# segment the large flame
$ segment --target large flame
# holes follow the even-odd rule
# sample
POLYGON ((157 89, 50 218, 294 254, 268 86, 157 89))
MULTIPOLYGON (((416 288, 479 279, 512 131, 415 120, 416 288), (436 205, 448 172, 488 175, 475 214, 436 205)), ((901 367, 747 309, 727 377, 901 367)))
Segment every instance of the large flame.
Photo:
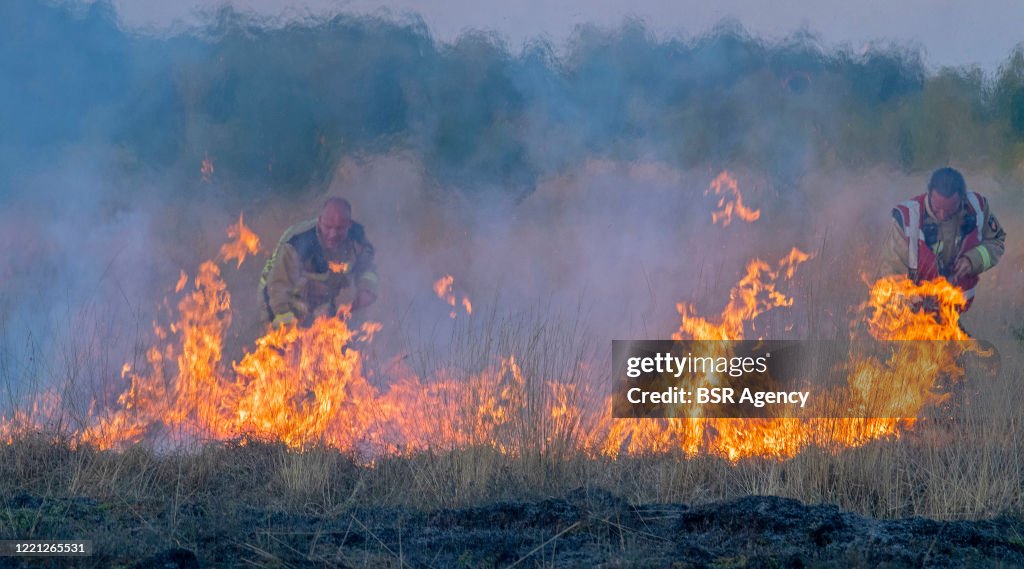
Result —
MULTIPOLYGON (((961 348, 946 342, 896 342, 897 348, 884 359, 856 351, 864 344, 854 342, 847 387, 823 405, 840 405, 863 412, 865 416, 884 418, 782 419, 733 419, 693 417, 670 419, 622 419, 613 422, 600 450, 608 455, 658 453, 681 448, 686 454, 710 453, 734 460, 750 456, 789 458, 811 445, 834 450, 859 446, 882 437, 899 437, 902 428, 912 426, 925 408, 942 402, 944 397, 936 388, 940 380, 958 380, 964 374, 955 361, 961 348)), ((965 304, 962 293, 943 279, 920 284, 895 276, 880 279, 871 285, 869 299, 859 309, 865 317, 871 340, 968 340, 958 323, 960 309, 965 304), (921 310, 922 303, 934 307, 930 310, 921 310)), ((682 323, 672 339, 719 340, 743 340, 746 325, 770 309, 792 305, 793 300, 777 290, 777 281, 792 278, 796 267, 810 256, 794 248, 774 269, 758 259, 751 261, 743 278, 730 292, 730 301, 715 322, 695 315, 692 305, 679 304, 682 323)), ((716 387, 718 380, 712 375, 700 378, 695 387, 716 387)), ((727 349, 727 342, 713 343, 714 349, 727 349)), ((702 353, 694 355, 715 357, 728 354, 702 353)))
POLYGON ((851 398, 863 406, 872 406, 876 414, 911 418, 919 415, 923 407, 938 405, 948 397, 938 389, 937 380, 942 379, 944 383, 959 381, 964 375, 956 360, 965 351, 981 351, 959 325, 960 310, 967 304, 963 292, 942 278, 916 284, 904 276, 892 276, 880 279, 872 285, 868 300, 860 307, 866 314, 865 324, 873 338, 884 340, 918 340, 893 343, 894 347, 884 360, 879 357, 868 356, 852 360, 849 379, 851 398))
POLYGON ((726 227, 731 224, 733 213, 741 220, 751 223, 759 219, 761 213, 759 209, 752 209, 744 205, 737 181, 728 171, 722 171, 711 183, 705 192, 705 196, 713 191, 714 195, 719 197, 715 209, 712 213, 712 222, 726 227))
MULTIPOLYGON (((849 371, 848 402, 881 404, 886 419, 710 419, 701 416, 660 420, 610 419, 608 400, 590 391, 588 381, 529 376, 513 353, 478 374, 447 370, 425 379, 405 369, 385 391, 369 383, 364 375, 361 351, 381 325, 369 322, 352 331, 344 317, 320 317, 308 328, 285 326, 268 331, 239 362, 225 363, 222 342, 231 323, 231 298, 217 262, 206 261, 191 280, 183 273, 177 284, 177 316, 169 326, 154 325, 155 344, 146 351, 146 363, 137 370, 125 364, 120 373, 129 383, 113 407, 93 411, 87 425, 75 433, 75 441, 113 449, 145 440, 200 441, 252 436, 276 439, 297 448, 318 444, 375 455, 487 445, 506 453, 567 451, 609 456, 671 452, 715 454, 733 460, 754 456, 788 458, 810 445, 839 450, 885 437, 896 437, 927 407, 943 399, 936 387, 939 377, 957 378, 956 353, 912 345, 887 357, 855 357, 849 371)), ((873 339, 967 339, 957 323, 963 295, 943 280, 917 284, 895 276, 873 283, 860 321, 873 339)), ((756 259, 750 262, 718 318, 701 318, 691 304, 680 303, 681 322, 674 339, 741 340, 759 315, 794 303, 782 290, 809 255, 796 248, 774 265, 756 259)), ((44 406, 0 420, 0 440, 10 440, 15 433, 45 426, 41 418, 55 415, 59 406, 48 400, 44 406)), ((245 260, 233 251, 256 252, 259 242, 240 219, 232 231, 235 241, 223 250, 220 259, 245 260)), ((435 283, 435 291, 454 308, 453 278, 449 275, 435 283)))
MULTIPOLYGON (((79 434, 79 440, 103 448, 116 448, 158 436, 179 440, 219 440, 248 435, 279 440, 294 448, 323 443, 343 450, 404 453, 428 449, 451 449, 472 445, 492 445, 503 452, 520 453, 531 440, 563 441, 556 433, 578 423, 584 407, 576 403, 576 385, 547 381, 534 409, 524 375, 513 355, 489 369, 468 378, 436 377, 427 382, 407 372, 384 393, 370 385, 363 374, 359 344, 369 342, 381 325, 365 322, 355 334, 340 317, 318 318, 310 328, 282 327, 269 331, 242 360, 226 368, 222 361, 222 339, 231 322, 230 297, 216 264, 208 261, 201 266, 191 289, 178 301, 178 319, 166 330, 157 326, 154 333, 163 342, 147 351, 147 373, 133 373, 128 366, 121 371, 132 380, 115 407, 97 415, 95 422, 79 434), (537 438, 524 436, 521 425, 530 424, 537 438), (524 423, 525 414, 535 417, 524 423)), ((7 430, 19 429, 25 420, 21 418, 7 430)))
MULTIPOLYGON (((170 435, 204 439, 221 439, 249 435, 275 438, 295 447, 319 441, 341 448, 352 448, 357 433, 366 432, 374 392, 362 376, 359 352, 349 346, 358 339, 339 318, 319 318, 311 328, 284 327, 273 330, 258 340, 254 350, 226 371, 222 365, 222 340, 231 320, 230 297, 216 263, 203 263, 191 289, 178 303, 179 319, 170 327, 173 335, 162 348, 154 347, 147 353, 148 375, 131 373, 131 387, 119 398, 119 407, 99 417, 99 422, 85 431, 81 439, 106 448, 137 441, 158 430, 170 435)), ((364 324, 366 334, 375 330, 374 324, 364 324)))

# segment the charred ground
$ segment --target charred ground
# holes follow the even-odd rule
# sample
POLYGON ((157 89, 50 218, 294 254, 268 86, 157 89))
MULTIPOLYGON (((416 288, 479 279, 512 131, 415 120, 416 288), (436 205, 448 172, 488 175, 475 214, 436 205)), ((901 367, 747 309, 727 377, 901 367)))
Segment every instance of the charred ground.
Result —
MULTIPOLYGON (((938 521, 921 518, 878 520, 846 512, 833 505, 806 505, 797 500, 767 496, 753 496, 690 507, 685 504, 631 504, 613 493, 582 488, 559 497, 533 501, 503 502, 468 508, 421 511, 404 508, 359 507, 321 514, 246 507, 225 512, 205 504, 180 504, 176 512, 160 511, 155 523, 173 517, 190 525, 173 546, 154 527, 148 531, 136 526, 138 520, 106 503, 84 498, 49 500, 26 494, 14 496, 7 509, 11 516, 40 518, 40 530, 91 538, 97 550, 92 557, 64 563, 78 566, 155 568, 215 566, 222 567, 661 567, 693 568, 728 567, 1010 567, 1024 565, 1024 520, 1010 516, 981 521, 938 521), (63 523, 45 520, 47 516, 61 517, 63 523)), ((52 560, 21 563, 26 566, 60 565, 52 560)))
MULTIPOLYGON (((66 565, 94 567, 506 567, 1010 567, 1024 565, 1024 522, 1011 508, 966 512, 961 501, 978 499, 979 480, 960 479, 939 495, 929 471, 942 465, 951 472, 958 466, 944 450, 969 444, 948 425, 924 429, 936 437, 878 443, 837 456, 811 450, 789 462, 749 460, 734 464, 716 458, 652 457, 605 461, 582 457, 507 457, 488 449, 384 459, 369 467, 331 449, 290 450, 278 444, 234 440, 185 454, 161 455, 138 448, 122 453, 70 448, 46 439, 26 438, 2 449, 4 507, 0 508, 0 539, 92 539, 94 556, 66 561, 66 565)), ((63 563, 53 558, 20 561, 20 566, 59 566, 63 563)))

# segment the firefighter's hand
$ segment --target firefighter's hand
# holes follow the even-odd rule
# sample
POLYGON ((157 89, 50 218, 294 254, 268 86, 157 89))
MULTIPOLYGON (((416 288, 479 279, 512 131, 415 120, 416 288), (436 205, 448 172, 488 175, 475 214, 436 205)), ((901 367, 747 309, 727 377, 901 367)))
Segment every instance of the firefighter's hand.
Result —
POLYGON ((311 279, 306 284, 306 293, 305 297, 308 299, 313 299, 312 302, 315 303, 321 300, 330 298, 330 289, 327 283, 311 279))
POLYGON ((958 259, 954 266, 952 275, 954 283, 967 276, 973 273, 973 267, 969 258, 965 256, 958 259))
POLYGON ((305 320, 308 315, 310 311, 308 305, 301 300, 297 299, 293 299, 291 303, 292 311, 294 313, 298 320, 305 320))
POLYGON ((352 310, 358 310, 366 307, 372 304, 377 298, 376 294, 372 291, 367 289, 358 289, 355 300, 352 305, 352 310))

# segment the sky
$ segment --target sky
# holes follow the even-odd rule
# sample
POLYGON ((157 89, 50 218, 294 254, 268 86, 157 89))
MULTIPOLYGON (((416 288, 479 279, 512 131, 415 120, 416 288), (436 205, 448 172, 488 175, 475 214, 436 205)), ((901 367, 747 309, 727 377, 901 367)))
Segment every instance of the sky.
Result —
MULTIPOLYGON (((1024 3, 1020 0, 986 0, 979 2, 956 0, 715 0, 569 0, 558 2, 547 0, 437 0, 430 2, 406 0, 231 0, 230 4, 241 10, 273 17, 298 17, 342 12, 362 14, 389 13, 398 17, 415 12, 427 23, 437 40, 450 41, 468 29, 499 32, 513 47, 541 36, 557 44, 569 36, 575 26, 584 22, 613 28, 629 17, 642 18, 657 34, 692 36, 702 34, 724 19, 733 19, 754 35, 779 39, 800 30, 812 31, 826 46, 849 45, 857 49, 881 41, 923 48, 926 62, 930 67, 976 65, 993 72, 1024 39, 1024 3)), ((162 29, 195 22, 197 14, 223 6, 224 0, 184 0, 176 3, 163 0, 113 0, 123 24, 132 28, 162 29)))

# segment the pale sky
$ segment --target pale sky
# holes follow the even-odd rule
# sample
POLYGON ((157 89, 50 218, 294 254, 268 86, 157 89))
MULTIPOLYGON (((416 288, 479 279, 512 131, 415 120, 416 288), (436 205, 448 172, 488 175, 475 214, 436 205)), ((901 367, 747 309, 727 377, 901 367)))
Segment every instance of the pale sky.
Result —
MULTIPOLYGON (((532 38, 545 37, 557 43, 568 36, 575 25, 586 22, 614 28, 629 16, 642 18, 658 34, 690 37, 703 33, 724 18, 736 19, 750 32, 763 37, 780 38, 804 27, 817 34, 828 47, 845 43, 859 49, 873 41, 891 41, 924 47, 928 65, 978 65, 990 71, 1006 60, 1013 47, 1024 40, 1024 0, 843 0, 561 0, 437 0, 429 2, 406 0, 230 0, 237 9, 271 16, 314 15, 342 12, 365 14, 386 10, 397 17, 412 11, 421 16, 437 39, 448 42, 469 28, 496 31, 515 47, 532 38)), ((192 24, 196 13, 225 4, 224 0, 113 0, 122 20, 128 27, 151 26, 162 28, 178 23, 192 24)))

